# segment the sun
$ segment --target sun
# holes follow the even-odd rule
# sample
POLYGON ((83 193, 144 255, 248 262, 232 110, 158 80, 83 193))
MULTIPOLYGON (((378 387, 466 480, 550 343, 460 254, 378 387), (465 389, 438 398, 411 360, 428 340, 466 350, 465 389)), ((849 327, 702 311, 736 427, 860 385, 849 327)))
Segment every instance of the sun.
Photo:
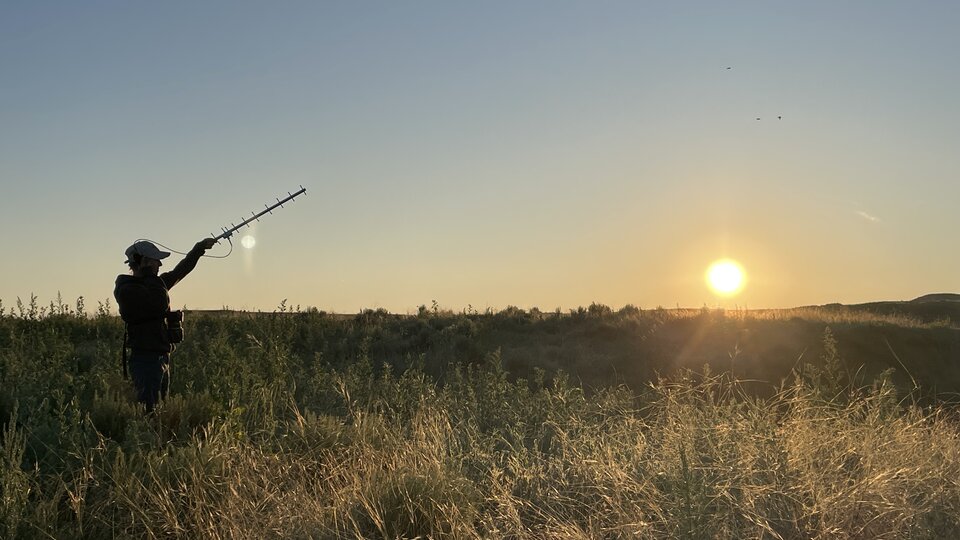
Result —
POLYGON ((256 244, 256 240, 253 236, 247 235, 241 239, 241 244, 244 248, 248 249, 252 249, 256 244))
POLYGON ((722 259, 712 263, 707 270, 706 275, 706 281, 710 288, 717 294, 723 296, 732 296, 740 292, 743 288, 745 284, 745 273, 743 267, 737 262, 731 259, 722 259))

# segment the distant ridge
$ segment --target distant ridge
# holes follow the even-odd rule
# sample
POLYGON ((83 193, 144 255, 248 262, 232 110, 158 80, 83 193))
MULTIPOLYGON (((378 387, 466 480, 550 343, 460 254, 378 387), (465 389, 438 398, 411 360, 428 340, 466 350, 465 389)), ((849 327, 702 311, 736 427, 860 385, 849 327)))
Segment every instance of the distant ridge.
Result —
POLYGON ((954 293, 934 293, 921 296, 910 301, 912 303, 937 302, 960 302, 960 294, 954 293))
POLYGON ((849 309, 862 310, 874 313, 892 315, 905 315, 914 317, 923 322, 947 321, 951 326, 960 327, 960 294, 954 293, 934 293, 923 295, 912 300, 902 301, 881 301, 850 305, 836 304, 828 304, 819 307, 827 309, 849 309))

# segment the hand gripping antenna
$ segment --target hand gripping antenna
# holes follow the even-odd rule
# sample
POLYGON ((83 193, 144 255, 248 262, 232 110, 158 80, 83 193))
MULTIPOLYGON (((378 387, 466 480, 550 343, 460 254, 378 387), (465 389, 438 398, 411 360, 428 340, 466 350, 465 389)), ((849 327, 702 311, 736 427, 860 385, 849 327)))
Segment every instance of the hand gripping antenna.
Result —
POLYGON ((298 196, 305 193, 306 189, 301 185, 299 190, 293 193, 288 192, 288 196, 281 200, 277 197, 277 202, 271 205, 264 205, 265 209, 257 213, 251 212, 252 216, 243 220, 238 226, 232 223, 230 228, 224 227, 219 235, 211 235, 218 241, 222 239, 228 239, 235 232, 242 227, 247 226, 254 220, 258 221, 261 216, 268 213, 272 214, 272 210, 283 206, 284 203, 291 202, 298 196))

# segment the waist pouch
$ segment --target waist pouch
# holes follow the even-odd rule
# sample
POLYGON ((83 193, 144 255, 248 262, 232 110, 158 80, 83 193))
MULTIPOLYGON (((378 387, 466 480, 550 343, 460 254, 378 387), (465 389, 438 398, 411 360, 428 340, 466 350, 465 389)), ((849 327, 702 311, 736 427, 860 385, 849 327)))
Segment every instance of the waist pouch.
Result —
POLYGON ((167 312, 164 317, 168 340, 172 344, 177 344, 182 343, 184 338, 183 319, 183 312, 179 310, 167 312))

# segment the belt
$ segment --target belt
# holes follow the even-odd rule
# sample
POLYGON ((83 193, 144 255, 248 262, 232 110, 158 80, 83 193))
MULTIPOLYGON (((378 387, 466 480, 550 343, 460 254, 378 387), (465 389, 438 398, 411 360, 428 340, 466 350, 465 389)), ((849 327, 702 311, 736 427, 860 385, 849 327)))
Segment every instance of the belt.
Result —
POLYGON ((130 357, 133 358, 134 356, 143 357, 156 357, 157 359, 161 359, 165 357, 169 357, 170 353, 168 352, 153 351, 132 349, 130 357))

